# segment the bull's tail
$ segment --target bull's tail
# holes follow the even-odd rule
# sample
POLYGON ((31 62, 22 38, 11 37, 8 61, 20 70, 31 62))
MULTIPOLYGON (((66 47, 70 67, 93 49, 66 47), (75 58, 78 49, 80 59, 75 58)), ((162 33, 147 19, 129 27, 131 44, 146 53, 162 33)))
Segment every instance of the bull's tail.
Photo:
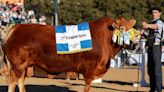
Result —
POLYGON ((0 48, 0 55, 1 53, 0 58, 0 63, 1 67, 0 68, 0 73, 2 76, 2 84, 6 84, 7 83, 7 79, 9 75, 10 65, 10 63, 8 61, 4 51, 3 50, 1 46, 0 48))
POLYGON ((6 56, 4 49, 4 44, 5 42, 11 34, 13 32, 9 30, 13 29, 13 25, 10 25, 8 26, 3 30, 1 30, 0 35, 0 75, 2 75, 2 83, 7 83, 7 78, 9 74, 10 68, 10 64, 6 56))

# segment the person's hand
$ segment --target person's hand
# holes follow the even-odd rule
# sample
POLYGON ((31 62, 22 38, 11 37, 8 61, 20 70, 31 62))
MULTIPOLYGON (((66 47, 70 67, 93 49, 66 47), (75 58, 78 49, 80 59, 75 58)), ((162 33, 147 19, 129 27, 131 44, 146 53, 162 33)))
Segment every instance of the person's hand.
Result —
POLYGON ((142 25, 144 29, 147 29, 148 28, 148 24, 146 22, 142 22, 142 25))
POLYGON ((140 31, 141 36, 143 33, 144 35, 144 31, 146 30, 142 29, 140 31))

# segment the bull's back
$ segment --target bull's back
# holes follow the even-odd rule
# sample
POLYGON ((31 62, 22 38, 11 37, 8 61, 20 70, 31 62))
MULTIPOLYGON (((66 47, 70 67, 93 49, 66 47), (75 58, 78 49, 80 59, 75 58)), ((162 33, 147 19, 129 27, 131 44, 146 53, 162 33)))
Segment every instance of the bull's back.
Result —
POLYGON ((5 43, 6 47, 7 46, 6 48, 10 47, 10 51, 12 48, 13 46, 13 49, 17 48, 17 49, 22 47, 31 46, 31 47, 35 45, 35 46, 39 45, 41 46, 43 45, 44 47, 44 44, 49 45, 49 44, 54 45, 55 43, 55 37, 54 30, 53 26, 42 25, 32 24, 19 24, 21 25, 17 25, 11 29, 11 31, 8 38, 7 39, 5 43), (12 47, 11 46, 12 44, 12 47))

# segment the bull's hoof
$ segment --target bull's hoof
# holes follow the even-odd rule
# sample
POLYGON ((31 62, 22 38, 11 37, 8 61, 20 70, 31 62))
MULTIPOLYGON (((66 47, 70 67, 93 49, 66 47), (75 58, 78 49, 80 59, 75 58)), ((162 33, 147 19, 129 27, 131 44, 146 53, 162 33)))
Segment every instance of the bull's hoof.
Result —
POLYGON ((69 80, 71 79, 67 77, 66 80, 70 81, 69 80))
POLYGON ((79 80, 79 74, 75 72, 67 72, 66 75, 66 79, 69 80, 73 78, 74 79, 79 80))
POLYGON ((102 78, 98 78, 100 79, 96 79, 91 82, 93 83, 102 83, 102 78))
POLYGON ((2 78, 2 84, 7 84, 7 79, 6 78, 2 78))
POLYGON ((56 78, 56 75, 47 74, 49 75, 46 76, 50 79, 52 79, 56 78))

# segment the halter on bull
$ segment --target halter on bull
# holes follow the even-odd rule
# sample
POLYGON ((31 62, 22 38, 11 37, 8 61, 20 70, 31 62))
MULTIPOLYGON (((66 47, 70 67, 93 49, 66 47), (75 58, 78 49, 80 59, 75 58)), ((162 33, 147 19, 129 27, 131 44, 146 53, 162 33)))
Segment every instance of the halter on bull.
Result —
POLYGON ((90 92, 91 84, 91 82, 95 79, 102 77, 107 71, 109 67, 111 58, 114 57, 121 48, 118 44, 114 44, 112 40, 113 33, 115 29, 118 29, 123 28, 124 32, 132 28, 135 23, 135 20, 126 21, 125 19, 121 18, 114 20, 110 18, 105 17, 92 21, 90 21, 89 24, 91 33, 93 49, 89 51, 72 54, 67 55, 69 54, 61 55, 57 54, 56 49, 55 35, 54 28, 55 27, 47 25, 27 24, 22 24, 14 26, 11 30, 7 38, 4 43, 3 48, 5 55, 10 63, 11 66, 10 71, 10 81, 8 89, 8 92, 15 92, 15 87, 18 82, 18 84, 19 92, 26 92, 24 82, 26 69, 30 66, 37 66, 43 69, 48 73, 53 74, 53 73, 68 72, 75 72, 83 74, 86 83, 85 92, 90 92))

